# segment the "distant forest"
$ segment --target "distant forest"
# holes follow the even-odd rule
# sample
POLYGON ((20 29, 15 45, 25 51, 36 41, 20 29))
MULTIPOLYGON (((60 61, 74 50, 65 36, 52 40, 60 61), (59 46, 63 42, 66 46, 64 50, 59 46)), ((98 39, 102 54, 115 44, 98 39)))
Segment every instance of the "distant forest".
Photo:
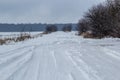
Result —
MULTIPOLYGON (((45 31, 47 25, 51 25, 49 24, 0 24, 0 32, 32 32, 41 31, 45 31)), ((67 24, 53 24, 56 25, 56 26, 58 30, 58 31, 62 31, 62 30, 65 25, 69 25, 67 24)), ((72 31, 76 31, 77 27, 77 24, 71 24, 72 28, 72 31)))

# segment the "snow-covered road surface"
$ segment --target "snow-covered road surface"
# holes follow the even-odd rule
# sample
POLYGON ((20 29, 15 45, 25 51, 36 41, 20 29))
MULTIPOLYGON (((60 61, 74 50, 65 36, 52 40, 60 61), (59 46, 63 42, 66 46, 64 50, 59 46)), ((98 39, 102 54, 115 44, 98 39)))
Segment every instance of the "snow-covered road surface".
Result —
POLYGON ((84 39, 78 36, 75 36, 75 32, 67 33, 61 32, 57 32, 47 35, 43 35, 45 36, 26 41, 14 44, 0 46, 0 80, 120 80, 120 39, 104 39, 100 40, 88 39, 84 39))

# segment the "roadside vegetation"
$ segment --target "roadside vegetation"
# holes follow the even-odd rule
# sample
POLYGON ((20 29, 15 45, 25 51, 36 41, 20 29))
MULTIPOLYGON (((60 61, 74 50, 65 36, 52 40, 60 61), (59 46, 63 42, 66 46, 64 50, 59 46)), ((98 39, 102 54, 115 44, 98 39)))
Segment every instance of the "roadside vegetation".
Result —
POLYGON ((20 36, 14 37, 9 37, 1 38, 0 41, 0 45, 7 44, 13 42, 18 42, 22 41, 33 38, 30 34, 26 33, 21 33, 20 36))
POLYGON ((46 29, 43 33, 43 34, 47 34, 58 31, 57 26, 55 25, 48 25, 47 24, 46 29))
POLYGON ((79 35, 81 35, 85 38, 100 38, 109 37, 120 38, 120 0, 107 0, 106 2, 102 4, 103 3, 96 5, 98 6, 94 6, 85 13, 84 17, 80 20, 79 19, 78 27, 79 35))
POLYGON ((72 25, 71 24, 67 24, 65 25, 64 25, 62 29, 59 30, 58 27, 59 26, 53 25, 47 25, 44 32, 41 34, 50 34, 50 33, 58 31, 71 32, 72 30, 72 25))
POLYGON ((72 25, 70 24, 65 25, 62 29, 62 31, 67 32, 71 32, 72 30, 72 25))
POLYGON ((10 35, 9 34, 9 38, 8 36, 3 38, 0 38, 0 45, 8 44, 13 42, 14 43, 23 41, 36 38, 38 37, 42 37, 43 35, 43 33, 39 33, 34 35, 30 35, 32 34, 25 32, 21 32, 23 33, 19 33, 21 34, 16 37, 13 35, 14 36, 10 35))

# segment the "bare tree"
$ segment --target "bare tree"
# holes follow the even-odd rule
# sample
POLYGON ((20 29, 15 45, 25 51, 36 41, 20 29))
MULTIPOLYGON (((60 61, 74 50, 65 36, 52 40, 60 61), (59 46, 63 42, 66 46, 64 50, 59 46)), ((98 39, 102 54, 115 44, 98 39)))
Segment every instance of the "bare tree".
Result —
POLYGON ((46 31, 44 32, 48 33, 55 32, 57 31, 57 26, 55 25, 47 25, 46 27, 46 31))
POLYGON ((86 19, 88 18, 84 18, 84 19, 79 20, 78 27, 79 35, 80 35, 85 32, 89 30, 91 26, 90 27, 90 22, 86 19))
POLYGON ((79 32, 80 34, 84 32, 92 31, 92 33, 93 35, 101 38, 104 37, 109 36, 116 37, 120 37, 120 3, 119 3, 120 1, 118 0, 107 0, 106 4, 100 4, 91 8, 85 15, 83 19, 79 21, 79 26, 80 24, 79 30, 80 28, 79 32))
POLYGON ((62 30, 65 32, 70 32, 72 29, 72 25, 70 24, 68 24, 64 26, 62 30))

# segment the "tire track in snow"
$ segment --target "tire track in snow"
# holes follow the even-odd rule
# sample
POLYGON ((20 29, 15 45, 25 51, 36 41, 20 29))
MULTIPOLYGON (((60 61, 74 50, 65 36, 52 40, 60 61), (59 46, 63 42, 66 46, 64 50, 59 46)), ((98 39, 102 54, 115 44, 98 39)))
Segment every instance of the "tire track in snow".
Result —
POLYGON ((57 61, 55 55, 55 51, 53 51, 51 52, 55 66, 56 69, 57 67, 57 61))
POLYGON ((83 60, 80 59, 80 58, 77 58, 75 56, 76 60, 74 60, 74 58, 73 58, 74 56, 73 57, 71 55, 69 55, 69 52, 66 53, 69 55, 68 57, 69 57, 70 60, 70 59, 74 66, 83 74, 84 78, 86 78, 86 80, 102 80, 99 76, 96 75, 96 71, 93 70, 90 66, 87 65, 83 60), (79 62, 77 63, 77 62, 79 62), (80 63, 78 64, 78 63, 80 63), (80 65, 79 65, 80 64, 80 65))
POLYGON ((28 53, 32 51, 30 50, 34 47, 28 47, 28 49, 24 49, 20 51, 22 52, 18 51, 16 52, 12 52, 10 55, 9 52, 6 56, 6 54, 2 55, 0 55, 0 66, 2 64, 3 66, 3 62, 5 65, 5 63, 9 64, 9 62, 11 62, 15 60, 21 56, 23 56, 23 55, 28 53), (8 56, 8 54, 9 54, 9 55, 8 56))
POLYGON ((73 65, 71 65, 71 62, 69 60, 67 55, 65 54, 64 53, 63 48, 62 50, 62 46, 58 46, 57 44, 57 48, 52 47, 51 52, 52 50, 52 58, 55 58, 53 60, 56 65, 56 67, 53 71, 55 70, 55 77, 56 75, 55 80, 75 80, 73 77, 72 73, 71 72, 73 69, 73 65))
POLYGON ((23 57, 21 57, 23 58, 16 61, 8 66, 1 70, 0 71, 0 76, 2 80, 6 80, 8 78, 12 75, 18 70, 26 63, 28 63, 26 62, 30 59, 31 55, 27 55, 23 57), (28 57, 28 59, 25 58, 28 57), (9 73, 9 71, 10 71, 10 72, 9 73))
MULTIPOLYGON (((3 68, 1 68, 0 69, 0 76, 1 80, 6 80, 12 77, 13 77, 13 76, 19 69, 20 71, 20 67, 21 69, 31 58, 33 53, 32 52, 33 48, 30 48, 28 53, 15 60, 13 63, 13 61, 8 65, 10 66, 4 66, 2 65, 1 67, 3 66, 3 68)), ((16 54, 17 54, 17 53, 16 52, 16 54)))
POLYGON ((71 72, 68 76, 68 80, 75 80, 75 79, 72 74, 71 72))
MULTIPOLYGON (((34 47, 32 51, 33 55, 27 64, 26 64, 20 69, 19 70, 19 71, 15 73, 15 75, 14 80, 39 80, 40 67, 39 69, 40 65, 39 56, 40 58, 39 53, 36 53, 36 50, 37 48, 35 44, 34 47), (17 77, 16 78, 16 76, 17 76, 17 77)), ((13 79, 12 78, 12 80, 13 80, 13 79)))
POLYGON ((120 53, 116 51, 106 48, 103 48, 102 46, 102 50, 108 55, 116 59, 120 60, 120 53))
POLYGON ((83 75, 86 79, 87 80, 89 80, 90 79, 88 75, 80 68, 78 67, 77 63, 73 60, 71 56, 68 56, 70 60, 73 64, 83 75))

